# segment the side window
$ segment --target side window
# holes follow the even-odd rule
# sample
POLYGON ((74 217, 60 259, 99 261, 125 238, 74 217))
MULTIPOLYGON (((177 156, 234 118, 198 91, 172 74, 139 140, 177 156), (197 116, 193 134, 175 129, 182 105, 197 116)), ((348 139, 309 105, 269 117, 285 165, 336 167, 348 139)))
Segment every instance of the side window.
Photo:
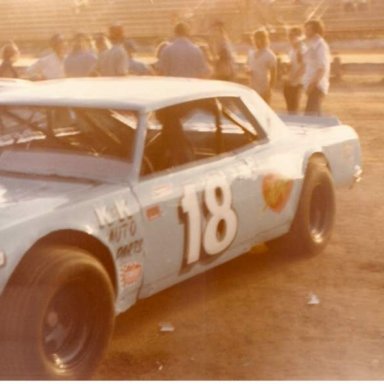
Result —
POLYGON ((225 98, 218 98, 221 106, 222 124, 224 146, 223 151, 233 150, 238 148, 251 142, 259 141, 265 137, 264 133, 257 121, 244 104, 240 98, 234 97, 229 97, 225 98))
POLYGON ((215 139, 218 123, 218 107, 215 99, 205 99, 201 100, 185 103, 161 109, 151 114, 148 119, 147 134, 142 165, 141 174, 145 175, 179 166, 187 164, 207 157, 214 156, 217 152, 216 137, 215 139))
POLYGON ((143 176, 200 160, 214 157, 238 149, 262 139, 262 132, 256 121, 243 103, 240 98, 233 97, 211 98, 180 104, 162 109, 154 112, 149 116, 147 134, 141 170, 143 176))
POLYGON ((186 137, 193 147, 194 159, 198 160, 214 156, 220 152, 217 139, 217 133, 219 129, 220 121, 220 116, 219 107, 215 99, 209 99, 198 102, 195 102, 195 104, 189 113, 185 117, 183 121, 183 125, 186 137))

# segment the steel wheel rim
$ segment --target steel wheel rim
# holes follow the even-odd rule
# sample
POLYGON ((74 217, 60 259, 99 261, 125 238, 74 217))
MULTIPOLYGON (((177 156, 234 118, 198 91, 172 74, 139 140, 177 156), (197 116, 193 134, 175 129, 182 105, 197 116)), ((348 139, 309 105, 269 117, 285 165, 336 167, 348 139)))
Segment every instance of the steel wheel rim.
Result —
POLYGON ((320 243, 324 241, 325 236, 328 231, 329 221, 329 205, 327 197, 326 188, 322 185, 318 185, 314 188, 311 199, 309 219, 310 231, 311 236, 316 243, 320 243))
POLYGON ((79 282, 72 282, 62 287, 52 298, 45 313, 42 334, 43 349, 46 357, 50 363, 54 365, 56 369, 62 370, 66 370, 71 368, 78 364, 85 350, 91 335, 91 329, 89 325, 92 320, 92 316, 89 312, 89 307, 90 297, 79 282))

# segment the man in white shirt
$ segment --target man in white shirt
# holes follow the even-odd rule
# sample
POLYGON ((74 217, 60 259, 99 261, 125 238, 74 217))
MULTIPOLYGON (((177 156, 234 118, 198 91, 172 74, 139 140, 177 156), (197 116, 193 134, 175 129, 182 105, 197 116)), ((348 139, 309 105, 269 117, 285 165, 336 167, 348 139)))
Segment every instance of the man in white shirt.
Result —
POLYGON ((39 59, 27 69, 27 77, 33 80, 47 80, 51 79, 64 78, 65 76, 64 62, 67 54, 67 42, 64 37, 60 34, 56 34, 50 39, 50 44, 52 51, 51 53, 39 59))
POLYGON ((321 108, 323 100, 329 89, 329 85, 331 61, 329 46, 323 38, 324 30, 323 24, 317 20, 311 20, 305 23, 306 47, 303 58, 305 69, 303 80, 303 84, 307 95, 307 102, 305 112, 306 114, 317 115, 321 115, 321 108))

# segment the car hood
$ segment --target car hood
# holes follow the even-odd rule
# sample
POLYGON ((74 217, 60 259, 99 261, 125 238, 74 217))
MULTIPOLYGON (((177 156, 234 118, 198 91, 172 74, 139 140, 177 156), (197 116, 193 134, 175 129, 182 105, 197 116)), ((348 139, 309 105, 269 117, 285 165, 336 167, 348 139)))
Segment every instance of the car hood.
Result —
POLYGON ((4 175, 1 171, 0 176, 0 229, 4 228, 54 210, 70 201, 75 201, 83 196, 87 196, 90 190, 96 187, 95 183, 85 182, 68 181, 64 179, 54 178, 46 178, 39 176, 4 175))

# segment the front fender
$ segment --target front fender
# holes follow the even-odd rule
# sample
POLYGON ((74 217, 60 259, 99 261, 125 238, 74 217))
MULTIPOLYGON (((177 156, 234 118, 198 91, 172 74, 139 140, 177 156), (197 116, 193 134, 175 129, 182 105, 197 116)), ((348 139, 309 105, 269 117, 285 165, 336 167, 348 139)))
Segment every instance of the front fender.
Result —
MULTIPOLYGON (((60 233, 82 234, 93 239, 107 249, 111 259, 110 263, 113 267, 116 285, 116 312, 121 313, 135 303, 143 280, 144 258, 144 242, 139 208, 134 199, 126 195, 127 203, 124 219, 119 218, 115 220, 113 215, 108 217, 113 221, 102 226, 101 219, 96 213, 96 208, 105 207, 112 210, 114 203, 121 200, 121 196, 114 196, 65 207, 29 219, 10 226, 0 232, 0 253, 4 255, 5 261, 2 266, 0 261, 0 293, 2 292, 22 259, 33 247, 46 239, 60 239, 54 235, 60 233), (123 229, 131 222, 135 223, 135 233, 123 229)), ((76 245, 76 239, 71 239, 67 243, 76 245)))

